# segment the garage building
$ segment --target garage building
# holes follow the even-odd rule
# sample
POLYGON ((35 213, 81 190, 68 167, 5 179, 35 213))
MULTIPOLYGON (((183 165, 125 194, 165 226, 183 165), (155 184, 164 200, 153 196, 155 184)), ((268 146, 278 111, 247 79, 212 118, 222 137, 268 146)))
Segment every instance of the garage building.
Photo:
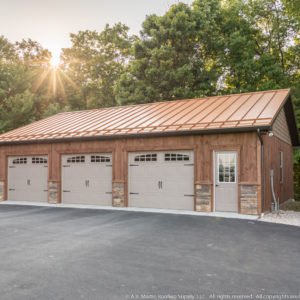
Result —
POLYGON ((208 212, 232 212, 257 215, 270 209, 273 201, 270 180, 270 171, 274 169, 274 185, 275 195, 283 202, 293 197, 293 147, 300 145, 294 111, 289 89, 146 104, 61 113, 0 135, 0 200, 32 201, 56 203, 92 204, 102 206, 132 207, 203 211, 208 212))

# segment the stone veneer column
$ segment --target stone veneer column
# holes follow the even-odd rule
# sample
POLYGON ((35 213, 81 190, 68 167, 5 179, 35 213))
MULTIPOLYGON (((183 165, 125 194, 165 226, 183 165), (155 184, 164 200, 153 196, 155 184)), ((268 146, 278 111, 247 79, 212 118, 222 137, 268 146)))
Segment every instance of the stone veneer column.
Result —
POLYGON ((211 189, 211 184, 196 184, 196 211, 203 212, 211 212, 211 201, 212 196, 211 189))
POLYGON ((241 213, 243 214, 256 215, 258 214, 258 186, 256 185, 241 185, 241 190, 240 194, 241 200, 241 213))
POLYGON ((5 200, 4 197, 4 181, 0 181, 0 201, 4 201, 5 200))
POLYGON ((55 204, 59 203, 58 194, 58 182, 54 181, 50 181, 48 184, 48 203, 53 204, 55 204))
POLYGON ((124 189, 124 183, 119 183, 115 182, 113 183, 112 200, 112 206, 117 207, 124 207, 125 202, 124 199, 125 192, 124 189))

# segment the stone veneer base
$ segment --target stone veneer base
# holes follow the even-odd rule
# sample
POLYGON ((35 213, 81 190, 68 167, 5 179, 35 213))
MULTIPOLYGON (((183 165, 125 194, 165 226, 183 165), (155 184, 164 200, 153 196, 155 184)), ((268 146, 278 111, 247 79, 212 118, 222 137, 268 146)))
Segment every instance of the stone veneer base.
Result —
POLYGON ((125 187, 124 183, 118 183, 114 182, 113 184, 112 199, 112 206, 117 207, 124 207, 125 203, 125 199, 124 194, 125 196, 124 185, 125 187))
POLYGON ((57 204, 58 202, 58 182, 52 181, 50 181, 48 185, 48 203, 53 204, 57 204))
POLYGON ((211 184, 197 184, 196 187, 196 211, 201 212, 211 212, 211 201, 212 196, 211 189, 211 184))
POLYGON ((241 189, 240 193, 241 201, 241 214, 257 215, 258 213, 258 186, 256 185, 241 185, 240 189, 241 189))

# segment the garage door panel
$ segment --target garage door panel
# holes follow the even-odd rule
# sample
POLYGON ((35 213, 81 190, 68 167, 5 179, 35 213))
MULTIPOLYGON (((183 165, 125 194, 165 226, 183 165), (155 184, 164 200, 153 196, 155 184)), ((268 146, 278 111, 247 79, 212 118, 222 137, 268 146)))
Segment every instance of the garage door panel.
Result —
POLYGON ((142 152, 129 154, 129 206, 137 207, 194 210, 194 178, 193 151, 169 151, 167 152, 142 152))
POLYGON ((62 156, 62 203, 88 204, 93 205, 112 206, 112 154, 80 154, 78 155, 66 155, 62 156))
POLYGON ((24 156, 20 157, 8 157, 8 200, 22 201, 26 201, 47 202, 48 198, 48 160, 47 156, 24 156))

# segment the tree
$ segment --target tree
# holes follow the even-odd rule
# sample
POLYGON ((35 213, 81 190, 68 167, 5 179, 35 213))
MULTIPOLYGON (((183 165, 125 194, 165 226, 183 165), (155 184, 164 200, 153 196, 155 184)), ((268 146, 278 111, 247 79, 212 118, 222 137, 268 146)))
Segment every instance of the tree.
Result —
POLYGON ((5 100, 1 103, 0 110, 0 117, 1 121, 0 126, 0 132, 8 131, 27 124, 31 122, 35 121, 35 111, 34 107, 35 103, 34 95, 27 90, 25 92, 14 95, 4 99, 5 100))
POLYGON ((224 7, 224 25, 220 36, 224 44, 224 51, 219 54, 224 69, 226 89, 230 92, 243 92, 259 90, 264 90, 289 87, 294 80, 295 72, 294 55, 290 55, 293 42, 297 35, 297 23, 295 18, 288 14, 283 1, 273 0, 253 0, 249 1, 239 0, 226 0, 224 7))
POLYGON ((80 31, 76 34, 71 34, 72 47, 64 49, 62 56, 64 63, 64 82, 67 87, 67 95, 72 108, 79 109, 96 108, 116 105, 114 90, 117 81, 123 72, 125 63, 129 56, 129 51, 134 38, 128 35, 128 27, 120 23, 111 27, 107 24, 105 28, 101 33, 94 31, 80 31))
POLYGON ((49 67, 50 65, 51 54, 49 50, 45 49, 37 42, 30 39, 26 40, 24 39, 20 42, 16 42, 15 49, 16 52, 18 56, 18 60, 22 63, 31 67, 37 67, 44 66, 49 67))
POLYGON ((4 132, 26 124, 40 118, 44 107, 45 98, 43 89, 38 90, 34 88, 36 81, 39 79, 41 71, 48 65, 47 60, 49 61, 50 53, 42 48, 39 44, 30 40, 19 43, 12 44, 6 38, 0 37, 0 51, 1 55, 0 62, 0 132, 4 132))
MULTIPOLYGON (((208 1, 204 0, 202 6, 207 10, 201 13, 200 9, 196 10, 187 5, 182 3, 172 6, 166 14, 160 17, 156 15, 152 15, 148 16, 143 24, 143 29, 141 33, 141 40, 135 43, 133 53, 133 57, 127 69, 127 72, 122 75, 116 89, 116 95, 119 102, 123 104, 130 103, 141 103, 209 95, 213 94, 216 89, 216 84, 218 77, 218 65, 210 46, 214 45, 213 39, 214 35, 209 38, 209 44, 201 38, 204 36, 208 37, 211 30, 208 16, 208 12, 213 8, 218 9, 217 1, 208 1), (198 35, 202 28, 202 35, 198 35)), ((212 12, 217 15, 218 13, 212 12)))

